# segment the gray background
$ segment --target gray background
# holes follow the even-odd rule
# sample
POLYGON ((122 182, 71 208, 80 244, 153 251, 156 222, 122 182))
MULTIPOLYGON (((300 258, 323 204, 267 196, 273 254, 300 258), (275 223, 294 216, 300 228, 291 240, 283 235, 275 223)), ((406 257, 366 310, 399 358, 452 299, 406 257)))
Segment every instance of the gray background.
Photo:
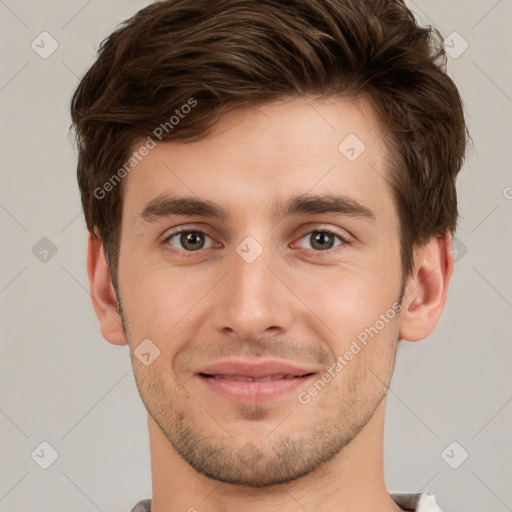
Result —
MULTIPOLYGON (((0 512, 48 510, 60 512, 128 511, 135 502, 152 494, 145 410, 135 388, 127 347, 114 347, 101 338, 89 298, 85 266, 86 235, 75 177, 76 157, 68 135, 70 97, 84 71, 94 61, 97 45, 116 25, 148 2, 134 1, 54 1, 0 0, 0 24, 2 63, 0 70, 1 158, 0 220, 2 231, 0 282, 1 331, 0 360, 0 512), (38 36, 45 30, 59 43, 55 52, 44 60, 31 46, 32 40, 39 44, 39 52, 51 50, 51 41, 38 36), (58 452, 58 458, 45 470, 39 465, 51 462, 51 450, 41 442, 46 441, 58 452)), ((448 59, 449 72, 459 87, 466 106, 468 124, 474 142, 458 181, 461 218, 456 241, 457 261, 447 306, 434 335, 420 343, 400 345, 395 375, 389 393, 385 443, 387 487, 393 491, 432 491, 446 512, 512 511, 512 374, 510 370, 512 359, 512 240, 510 227, 512 216, 512 115, 511 38, 512 0, 417 0, 408 3, 422 23, 437 25, 454 56, 448 59), (463 43, 454 30, 470 45, 463 53, 463 43)))

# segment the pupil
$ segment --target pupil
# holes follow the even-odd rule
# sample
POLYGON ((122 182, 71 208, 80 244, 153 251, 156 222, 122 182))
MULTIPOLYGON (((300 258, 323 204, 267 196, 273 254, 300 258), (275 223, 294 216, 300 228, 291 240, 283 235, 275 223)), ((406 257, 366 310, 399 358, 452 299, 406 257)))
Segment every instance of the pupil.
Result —
POLYGON ((181 237, 181 242, 182 246, 188 249, 193 250, 197 250, 201 249, 204 244, 199 233, 191 232, 183 233, 181 237), (199 241, 199 246, 196 245, 199 241))
POLYGON ((313 241, 312 245, 313 247, 317 246, 317 248, 323 249, 327 249, 331 248, 326 246, 332 246, 332 236, 327 233, 323 232, 317 232, 317 234, 313 236, 313 241))

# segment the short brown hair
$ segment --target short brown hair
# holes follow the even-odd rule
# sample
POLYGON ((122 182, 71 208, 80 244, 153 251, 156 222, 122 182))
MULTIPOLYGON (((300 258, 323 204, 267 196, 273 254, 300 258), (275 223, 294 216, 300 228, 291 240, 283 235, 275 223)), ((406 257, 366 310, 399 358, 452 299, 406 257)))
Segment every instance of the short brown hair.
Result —
POLYGON ((78 180, 87 227, 93 235, 101 237, 115 286, 120 241, 122 186, 111 186, 103 198, 94 193, 113 177, 130 157, 135 141, 151 136, 157 126, 166 126, 159 139, 189 141, 204 138, 223 115, 232 109, 303 95, 322 97, 368 97, 381 120, 389 152, 390 171, 386 177, 399 213, 402 267, 405 279, 413 269, 413 249, 433 237, 455 231, 458 217, 455 179, 463 163, 468 134, 464 119, 463 102, 454 83, 445 70, 446 58, 440 34, 434 27, 420 27, 402 0, 289 0, 284 6, 281 0, 165 0, 153 3, 125 22, 99 45, 98 57, 81 81, 72 99, 71 112, 78 148, 78 180), (168 122, 178 108, 192 99, 196 102, 192 113, 180 119, 176 125, 168 122))

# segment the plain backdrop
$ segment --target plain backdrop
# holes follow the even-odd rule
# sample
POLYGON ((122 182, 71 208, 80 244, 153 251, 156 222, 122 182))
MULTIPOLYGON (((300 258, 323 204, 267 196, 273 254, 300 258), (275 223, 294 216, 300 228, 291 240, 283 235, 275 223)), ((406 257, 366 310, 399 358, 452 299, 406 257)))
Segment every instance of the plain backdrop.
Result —
MULTIPOLYGON (((76 182, 76 156, 68 134, 70 97, 80 78, 95 59, 98 43, 123 20, 148 3, 136 0, 79 0, 57 1, 0 0, 0 30, 2 63, 0 67, 1 147, 0 221, 2 230, 0 284, 1 330, 0 361, 0 512, 54 511, 59 512, 129 511, 138 500, 152 496, 146 415, 135 386, 127 347, 114 347, 102 339, 90 302, 85 266, 86 233, 76 182)), ((422 24, 436 25, 449 48, 448 69, 463 95, 469 129, 474 142, 458 181, 460 220, 456 237, 457 263, 445 311, 434 334, 420 343, 401 343, 395 373, 389 393, 385 440, 386 481, 390 491, 432 491, 446 512, 512 511, 512 338, 512 172, 512 113, 511 38, 512 2, 508 0, 417 0, 408 3, 422 24)))

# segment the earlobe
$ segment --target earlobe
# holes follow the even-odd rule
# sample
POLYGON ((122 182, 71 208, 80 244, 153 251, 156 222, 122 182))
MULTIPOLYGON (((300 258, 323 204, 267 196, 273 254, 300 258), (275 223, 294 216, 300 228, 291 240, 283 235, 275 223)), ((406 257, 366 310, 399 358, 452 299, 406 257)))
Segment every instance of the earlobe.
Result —
POLYGON ((117 300, 108 265, 104 252, 102 242, 100 238, 94 238, 89 232, 88 239, 87 262, 87 269, 91 299, 93 307, 98 318, 101 333, 104 338, 111 343, 117 345, 125 345, 127 342, 117 304, 117 300))
POLYGON ((415 267, 407 282, 402 307, 399 330, 399 339, 407 341, 419 341, 429 336, 435 328, 445 306, 448 290, 454 267, 454 263, 452 251, 452 235, 448 233, 443 237, 432 237, 429 242, 415 251, 414 261, 415 267))

